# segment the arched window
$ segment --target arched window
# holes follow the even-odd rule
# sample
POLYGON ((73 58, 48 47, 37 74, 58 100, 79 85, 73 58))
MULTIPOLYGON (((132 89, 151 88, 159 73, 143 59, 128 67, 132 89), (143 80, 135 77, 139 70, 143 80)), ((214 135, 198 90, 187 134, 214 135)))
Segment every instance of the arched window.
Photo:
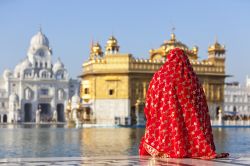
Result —
POLYGON ((64 71, 58 71, 56 74, 56 78, 57 80, 64 79, 64 71))
POLYGON ((237 110, 236 106, 233 106, 233 115, 236 115, 237 114, 237 110))
POLYGON ((47 76, 47 72, 45 71, 43 72, 42 73, 42 78, 46 78, 47 76))
POLYGON ((114 93, 114 89, 109 89, 109 95, 113 95, 114 93))
POLYGON ((42 72, 41 70, 40 76, 43 78, 50 78, 51 77, 51 73, 49 71, 45 70, 44 70, 42 72))
POLYGON ((89 94, 89 88, 84 88, 84 94, 89 94))
POLYGON ((24 76, 26 78, 30 78, 32 75, 32 71, 28 69, 26 71, 25 69, 24 76))
POLYGON ((3 117, 3 123, 7 123, 7 116, 6 113, 3 117))

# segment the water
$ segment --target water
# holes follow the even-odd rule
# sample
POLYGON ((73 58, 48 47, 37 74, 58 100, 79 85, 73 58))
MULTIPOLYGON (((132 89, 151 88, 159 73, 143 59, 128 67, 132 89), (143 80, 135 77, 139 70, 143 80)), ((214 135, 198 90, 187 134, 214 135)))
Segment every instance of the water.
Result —
MULTIPOLYGON (((117 155, 138 155, 138 146, 141 138, 144 133, 144 128, 86 128, 80 129, 70 128, 66 128, 62 125, 56 127, 47 125, 43 125, 38 127, 30 125, 24 126, 0 126, 0 158, 23 157, 70 157, 72 156, 77 157, 117 155)), ((245 155, 250 154, 250 128, 213 128, 214 138, 216 146, 218 152, 228 152, 234 155, 245 155)))

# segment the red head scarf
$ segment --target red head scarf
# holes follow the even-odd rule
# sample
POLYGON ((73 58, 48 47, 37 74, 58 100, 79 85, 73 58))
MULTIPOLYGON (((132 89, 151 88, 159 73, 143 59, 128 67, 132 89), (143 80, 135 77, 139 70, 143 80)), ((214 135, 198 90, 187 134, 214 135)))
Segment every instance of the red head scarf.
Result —
POLYGON ((212 158, 216 158, 215 148, 210 121, 210 118, 206 101, 206 98, 201 85, 191 65, 187 56, 184 51, 176 47, 175 49, 171 50, 167 57, 166 63, 155 73, 151 81, 147 92, 146 101, 144 112, 147 120, 146 125, 145 134, 141 141, 139 152, 140 155, 150 155, 156 157, 166 157, 181 158, 185 157, 212 158))

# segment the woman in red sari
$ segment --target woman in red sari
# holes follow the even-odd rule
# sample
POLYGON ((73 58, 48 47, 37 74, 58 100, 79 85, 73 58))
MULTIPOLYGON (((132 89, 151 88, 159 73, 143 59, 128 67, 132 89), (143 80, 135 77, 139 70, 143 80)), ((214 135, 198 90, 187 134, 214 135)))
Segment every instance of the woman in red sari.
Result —
POLYGON ((147 120, 146 125, 145 134, 140 143, 139 152, 140 155, 150 155, 154 157, 161 157, 182 158, 186 157, 195 158, 200 158, 209 159, 219 157, 226 157, 230 154, 225 153, 221 154, 216 154, 213 139, 212 131, 206 98, 201 85, 191 65, 187 56, 184 51, 178 48, 175 48, 168 53, 166 62, 154 75, 151 81, 147 92, 146 101, 144 112, 147 120))

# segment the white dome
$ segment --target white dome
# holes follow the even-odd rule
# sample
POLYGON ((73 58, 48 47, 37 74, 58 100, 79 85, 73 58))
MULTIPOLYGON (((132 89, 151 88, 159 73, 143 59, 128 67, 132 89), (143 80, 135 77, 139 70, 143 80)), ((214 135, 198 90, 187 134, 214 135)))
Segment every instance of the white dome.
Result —
POLYGON ((13 103, 14 102, 18 102, 19 99, 18 98, 17 94, 13 93, 9 96, 9 101, 13 103))
POLYGON ((15 66, 14 72, 14 76, 17 77, 18 73, 20 73, 21 66, 21 62, 15 66))
POLYGON ((12 75, 12 73, 9 69, 5 69, 3 73, 3 77, 5 81, 6 80, 12 75))
POLYGON ((16 65, 15 69, 14 70, 15 77, 17 77, 18 73, 25 71, 24 70, 29 68, 33 66, 32 65, 28 58, 25 59, 16 65))
POLYGON ((49 47, 49 41, 47 37, 46 37, 40 30, 37 34, 32 37, 30 44, 32 46, 41 45, 49 47))
POLYGON ((28 58, 24 59, 21 63, 20 68, 22 71, 31 67, 32 65, 28 58))
POLYGON ((58 59, 56 63, 55 63, 53 67, 53 71, 55 72, 61 69, 64 69, 64 65, 58 57, 58 59))

